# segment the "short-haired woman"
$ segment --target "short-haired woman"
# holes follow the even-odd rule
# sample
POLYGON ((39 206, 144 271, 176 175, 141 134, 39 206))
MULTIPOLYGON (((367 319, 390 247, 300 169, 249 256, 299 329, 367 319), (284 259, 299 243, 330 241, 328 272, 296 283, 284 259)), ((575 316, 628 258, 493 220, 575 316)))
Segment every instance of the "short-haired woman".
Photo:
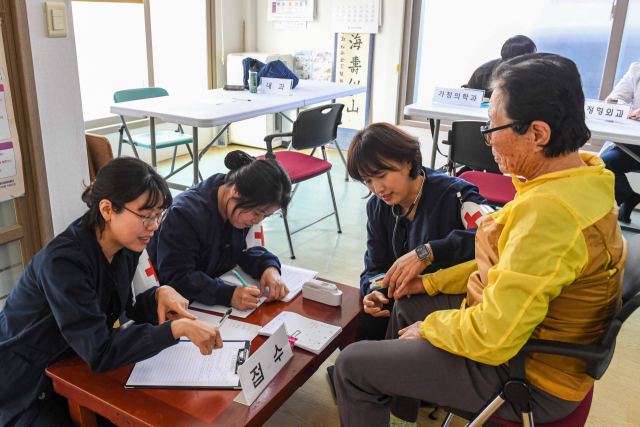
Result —
POLYGON ((52 382, 45 374, 45 368, 74 352, 87 362, 94 372, 106 372, 153 356, 176 343, 179 337, 186 336, 206 355, 223 344, 217 328, 200 321, 186 311, 188 302, 169 286, 154 287, 135 297, 135 305, 131 285, 140 255, 161 221, 163 209, 171 205, 172 198, 165 181, 149 166, 140 160, 125 157, 113 160, 101 169, 92 185, 85 190, 81 198, 90 209, 53 240, 32 259, 7 300, 0 318, 0 426, 72 426, 66 400, 54 393, 52 382), (138 324, 123 330, 113 328, 123 311, 138 324))
POLYGON ((375 123, 358 132, 354 137, 348 153, 348 172, 352 178, 365 184, 373 197, 367 202, 367 249, 365 253, 365 267, 360 280, 361 291, 364 296, 365 312, 370 314, 361 329, 360 339, 381 340, 385 337, 395 290, 421 275, 474 259, 475 222, 463 223, 462 202, 470 202, 490 210, 484 197, 479 194, 477 188, 466 181, 423 167, 419 141, 400 129, 387 123, 375 123), (370 279, 385 272, 383 286, 389 286, 381 291, 370 291, 370 279))
MULTIPOLYGON (((341 352, 335 364, 335 381, 342 426, 389 426, 389 411, 393 411, 395 425, 415 426, 421 399, 475 414, 502 389, 509 376, 508 362, 532 338, 595 346, 621 305, 622 281, 626 259, 626 245, 617 221, 618 210, 614 198, 614 176, 597 156, 578 151, 591 137, 585 122, 584 99, 580 75, 574 61, 553 54, 531 54, 504 62, 495 70, 489 123, 481 130, 502 172, 512 174, 518 193, 514 200, 482 220, 476 233, 475 260, 426 275, 408 287, 414 297, 397 300, 389 324, 394 340, 352 343, 341 352), (521 183, 516 176, 528 179, 521 183)), ((531 409, 538 423, 552 423, 570 414, 592 389, 594 381, 586 372, 586 362, 568 357, 538 354, 526 358, 526 374, 531 386, 531 409)), ((500 419, 522 421, 521 409, 505 403, 494 414, 500 419)))
POLYGON ((187 299, 209 305, 222 305, 244 310, 256 308, 260 297, 264 294, 266 286, 270 289, 267 301, 280 300, 289 292, 280 275, 280 263, 277 257, 263 247, 253 247, 246 249, 245 239, 251 226, 260 222, 280 209, 286 210, 291 198, 291 183, 287 173, 280 164, 272 160, 258 160, 244 152, 236 150, 227 154, 224 165, 231 170, 226 174, 218 173, 177 196, 172 207, 168 209, 165 220, 147 250, 160 282, 171 286, 187 299), (229 286, 217 278, 237 264, 255 279, 260 279, 261 289, 229 286))

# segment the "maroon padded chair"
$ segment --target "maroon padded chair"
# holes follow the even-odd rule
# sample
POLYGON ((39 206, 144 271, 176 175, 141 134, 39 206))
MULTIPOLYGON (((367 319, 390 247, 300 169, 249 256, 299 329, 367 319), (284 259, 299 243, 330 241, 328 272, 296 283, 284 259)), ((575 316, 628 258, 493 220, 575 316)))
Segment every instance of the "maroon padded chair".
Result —
POLYGON ((464 165, 474 170, 462 173, 459 177, 477 186, 481 195, 483 195, 492 206, 500 207, 514 199, 516 192, 511 177, 502 174, 493 156, 491 147, 487 146, 479 128, 485 125, 485 122, 475 121, 457 121, 452 123, 452 127, 448 134, 448 139, 442 143, 449 145, 447 171, 454 171, 456 165, 464 165))
POLYGON ((290 233, 287 214, 283 212, 283 218, 292 260, 295 259, 291 236, 300 231, 330 216, 335 215, 338 233, 341 233, 341 229, 335 197, 330 174, 332 164, 327 161, 325 145, 336 141, 338 124, 341 124, 341 116, 344 104, 329 104, 300 112, 293 126, 292 132, 288 133, 267 135, 264 140, 267 144, 267 154, 258 158, 274 159, 280 163, 287 172, 294 185, 323 174, 327 175, 329 187, 333 204, 334 211, 290 233), (309 155, 295 151, 283 151, 273 152, 272 139, 281 137, 291 137, 292 148, 296 150, 313 149, 313 152, 309 155), (317 148, 321 148, 323 159, 315 158, 313 154, 317 148))

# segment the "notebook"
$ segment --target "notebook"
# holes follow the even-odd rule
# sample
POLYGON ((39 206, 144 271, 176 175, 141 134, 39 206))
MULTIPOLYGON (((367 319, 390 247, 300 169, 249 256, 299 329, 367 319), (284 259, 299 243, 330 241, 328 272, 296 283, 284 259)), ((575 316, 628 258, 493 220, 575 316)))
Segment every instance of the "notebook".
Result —
POLYGON ((220 388, 237 389, 241 388, 240 380, 237 371, 238 366, 248 359, 250 348, 250 341, 223 341, 223 348, 214 350, 211 355, 204 356, 200 352, 199 348, 189 341, 180 341, 179 343, 162 351, 152 358, 136 363, 126 383, 124 388, 198 388, 215 389, 220 388))
MULTIPOLYGON (((286 265, 282 265, 281 270, 282 277, 289 290, 289 294, 280 301, 289 302, 299 294, 302 290, 302 286, 306 281, 316 278, 318 273, 314 271, 299 268, 286 265)), ((218 305, 209 306, 198 302, 193 302, 191 307, 223 314, 227 311, 229 307, 218 305)), ((243 286, 231 270, 219 277, 226 284, 232 286, 243 286)), ((254 279, 238 266, 234 269, 238 272, 248 285, 253 285, 260 289, 260 280, 254 279)), ((240 310, 233 308, 231 316, 242 318, 246 318, 256 309, 240 310)), ((258 302, 258 307, 267 299, 268 291, 258 302)))
MULTIPOLYGON (((289 302, 301 292, 302 286, 306 281, 317 278, 318 272, 291 266, 287 265, 281 265, 281 276, 289 291, 286 297, 280 301, 289 302)), ((261 289, 260 280, 253 279, 253 278, 238 266, 234 269, 238 272, 248 285, 253 285, 261 289)), ((242 285, 237 277, 230 271, 219 277, 225 283, 232 286, 240 286, 242 285)), ((267 291, 265 295, 269 295, 267 291)))
POLYGON ((316 354, 321 353, 324 349, 342 330, 340 327, 307 318, 296 313, 284 311, 273 319, 259 331, 259 335, 269 336, 275 332, 282 323, 285 323, 288 335, 297 339, 294 345, 298 347, 316 354))

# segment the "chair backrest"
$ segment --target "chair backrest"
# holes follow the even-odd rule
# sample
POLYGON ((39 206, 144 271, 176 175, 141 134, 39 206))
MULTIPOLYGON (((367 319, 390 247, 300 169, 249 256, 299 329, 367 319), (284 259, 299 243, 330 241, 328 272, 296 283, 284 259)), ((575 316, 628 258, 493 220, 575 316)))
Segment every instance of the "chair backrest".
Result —
POLYGON ((622 296, 623 304, 627 302, 634 296, 640 292, 640 235, 637 235, 629 241, 628 246, 627 258, 625 267, 623 283, 623 292, 622 296))
POLYGON ((586 373, 593 378, 597 380, 603 376, 609 365, 615 349, 616 339, 623 324, 628 318, 640 305, 640 293, 638 293, 625 303, 612 320, 602 336, 598 345, 598 350, 606 354, 605 359, 598 361, 589 361, 587 364, 586 373))
POLYGON ((337 129, 339 124, 341 124, 341 116, 344 105, 335 103, 310 109, 300 112, 293 126, 292 147, 297 150, 312 148, 316 148, 327 144, 335 140, 337 136, 337 129))
POLYGON ((86 141, 89 165, 90 173, 90 180, 93 182, 100 169, 112 159, 114 158, 110 142, 106 137, 90 134, 86 134, 86 141))
POLYGON ((168 93, 165 89, 157 87, 150 87, 146 88, 140 88, 117 91, 113 94, 114 102, 117 103, 145 99, 166 96, 168 96, 168 93))
POLYGON ((474 169, 497 173, 501 173, 492 153, 491 147, 487 146, 483 137, 480 131, 480 127, 485 125, 485 122, 475 121, 456 121, 452 123, 452 129, 448 132, 449 156, 449 160, 455 163, 460 163, 474 169))

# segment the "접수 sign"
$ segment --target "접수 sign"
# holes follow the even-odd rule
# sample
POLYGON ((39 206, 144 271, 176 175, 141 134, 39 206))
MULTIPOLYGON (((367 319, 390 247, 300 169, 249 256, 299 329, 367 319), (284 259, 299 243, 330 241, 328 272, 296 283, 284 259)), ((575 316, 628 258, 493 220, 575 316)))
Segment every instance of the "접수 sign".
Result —
POLYGON ((483 90, 455 88, 457 89, 436 87, 434 91, 433 102, 478 108, 481 107, 482 101, 484 94, 483 90))

